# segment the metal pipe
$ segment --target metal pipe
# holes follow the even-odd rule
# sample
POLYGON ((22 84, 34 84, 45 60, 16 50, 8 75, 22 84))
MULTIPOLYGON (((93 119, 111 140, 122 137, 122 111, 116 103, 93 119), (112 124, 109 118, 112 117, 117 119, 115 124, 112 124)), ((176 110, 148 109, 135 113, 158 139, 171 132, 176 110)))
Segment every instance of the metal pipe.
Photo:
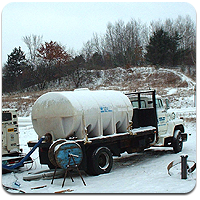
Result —
POLYGON ((181 158, 181 179, 187 179, 187 161, 188 155, 182 155, 181 158))

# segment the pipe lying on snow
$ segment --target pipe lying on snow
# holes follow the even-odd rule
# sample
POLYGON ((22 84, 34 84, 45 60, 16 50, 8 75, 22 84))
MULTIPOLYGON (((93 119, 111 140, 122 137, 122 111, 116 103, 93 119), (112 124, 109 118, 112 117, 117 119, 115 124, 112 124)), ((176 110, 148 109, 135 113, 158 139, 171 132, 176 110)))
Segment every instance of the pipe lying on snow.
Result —
POLYGON ((24 158, 18 163, 14 165, 10 166, 9 166, 2 164, 2 168, 9 170, 15 169, 21 166, 30 156, 42 142, 42 141, 46 140, 45 139, 44 135, 38 142, 38 143, 34 145, 34 146, 24 158))

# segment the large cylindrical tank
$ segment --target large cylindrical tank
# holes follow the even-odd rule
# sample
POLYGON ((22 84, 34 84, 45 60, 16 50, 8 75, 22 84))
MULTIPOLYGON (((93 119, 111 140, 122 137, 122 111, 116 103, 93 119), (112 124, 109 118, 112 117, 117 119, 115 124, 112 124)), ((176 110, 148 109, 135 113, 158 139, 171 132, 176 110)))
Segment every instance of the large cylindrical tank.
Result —
POLYGON ((59 138, 66 138, 74 136, 80 139, 84 139, 87 133, 89 138, 94 137, 126 132, 129 122, 132 118, 133 113, 133 109, 131 103, 127 97, 122 93, 118 91, 104 90, 106 91, 91 91, 87 89, 78 89, 78 90, 62 92, 50 92, 43 95, 37 99, 32 109, 32 120, 33 126, 36 132, 40 137, 49 132, 53 137, 53 141, 59 138))

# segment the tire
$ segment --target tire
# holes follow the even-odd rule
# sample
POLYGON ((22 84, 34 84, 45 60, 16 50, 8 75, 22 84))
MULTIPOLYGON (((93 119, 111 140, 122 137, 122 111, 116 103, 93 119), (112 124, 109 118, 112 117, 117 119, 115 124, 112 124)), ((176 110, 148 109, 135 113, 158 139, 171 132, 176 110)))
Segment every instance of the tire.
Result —
POLYGON ((99 147, 95 149, 94 150, 94 151, 89 154, 88 155, 88 165, 87 170, 86 172, 90 175, 97 175, 101 174, 108 173, 111 171, 113 163, 113 159, 111 151, 106 147, 99 147))
POLYGON ((55 166, 49 161, 47 165, 48 165, 49 169, 55 169, 57 167, 55 166))
POLYGON ((174 134, 173 143, 173 149, 175 153, 178 153, 182 151, 183 144, 181 135, 181 131, 179 130, 175 130, 174 134))

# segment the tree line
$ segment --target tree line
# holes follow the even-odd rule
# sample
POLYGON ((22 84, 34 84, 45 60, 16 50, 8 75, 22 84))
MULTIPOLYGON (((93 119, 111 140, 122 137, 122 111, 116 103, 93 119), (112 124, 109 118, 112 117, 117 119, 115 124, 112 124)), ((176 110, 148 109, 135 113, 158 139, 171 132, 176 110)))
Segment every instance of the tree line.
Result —
POLYGON ((175 21, 171 19, 152 21, 148 27, 139 20, 132 19, 126 23, 120 20, 113 24, 109 22, 105 33, 101 35, 94 33, 92 38, 83 44, 83 48, 75 56, 61 44, 53 41, 47 42, 43 42, 43 37, 35 35, 25 36, 22 38, 28 49, 27 55, 20 47, 15 47, 8 57, 2 71, 3 75, 2 84, 3 92, 10 92, 23 89, 31 86, 35 84, 40 91, 47 86, 48 82, 55 80, 60 81, 62 77, 67 76, 71 79, 75 87, 80 87, 83 80, 88 79, 87 69, 104 69, 118 67, 125 67, 150 65, 174 67, 179 65, 184 66, 192 66, 196 65, 196 26, 189 16, 183 17, 179 16, 175 21))
POLYGON ((136 66, 151 64, 164 66, 171 65, 169 66, 182 65, 195 65, 196 59, 196 26, 189 16, 184 17, 180 16, 176 19, 167 19, 164 21, 159 20, 157 21, 152 21, 148 27, 139 20, 132 19, 127 23, 121 20, 114 23, 108 23, 105 35, 93 34, 93 38, 84 44, 82 52, 86 61, 90 63, 90 65, 94 67, 98 65, 100 66, 111 67, 131 65, 136 66), (171 61, 171 55, 173 61, 171 61))

